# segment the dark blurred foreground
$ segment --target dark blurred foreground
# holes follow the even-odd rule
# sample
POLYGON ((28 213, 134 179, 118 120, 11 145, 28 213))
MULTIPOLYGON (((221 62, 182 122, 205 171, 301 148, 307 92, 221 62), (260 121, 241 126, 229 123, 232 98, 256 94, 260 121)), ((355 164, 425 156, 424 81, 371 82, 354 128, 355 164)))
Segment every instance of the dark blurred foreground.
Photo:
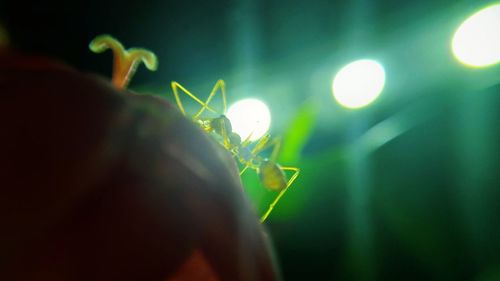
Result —
POLYGON ((230 155, 164 101, 153 97, 118 91, 98 76, 80 73, 68 67, 44 58, 24 56, 0 49, 0 119, 2 131, 0 139, 0 249, 0 280, 228 280, 276 280, 271 254, 257 217, 246 200, 234 162, 230 155))

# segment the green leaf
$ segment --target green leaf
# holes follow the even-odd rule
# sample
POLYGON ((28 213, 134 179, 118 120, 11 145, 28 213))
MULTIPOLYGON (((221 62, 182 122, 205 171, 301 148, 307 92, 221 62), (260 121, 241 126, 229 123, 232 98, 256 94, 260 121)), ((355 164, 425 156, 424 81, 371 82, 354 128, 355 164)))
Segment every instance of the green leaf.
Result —
POLYGON ((291 122, 285 133, 279 159, 279 163, 286 165, 298 163, 302 150, 310 138, 316 122, 317 113, 316 106, 311 103, 304 103, 291 122))

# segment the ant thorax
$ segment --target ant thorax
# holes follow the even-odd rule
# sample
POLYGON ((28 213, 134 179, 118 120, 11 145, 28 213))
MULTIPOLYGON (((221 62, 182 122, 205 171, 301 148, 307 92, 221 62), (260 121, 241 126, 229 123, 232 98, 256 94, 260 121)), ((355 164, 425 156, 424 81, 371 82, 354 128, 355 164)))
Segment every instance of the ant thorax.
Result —
POLYGON ((210 125, 213 130, 220 135, 224 137, 227 137, 231 132, 232 134, 232 126, 230 121, 225 115, 221 115, 218 117, 214 118, 210 120, 210 125))
POLYGON ((238 149, 238 159, 240 163, 249 167, 253 169, 257 169, 261 162, 265 160, 264 158, 258 155, 255 155, 250 148, 251 147, 245 146, 239 146, 238 149))
POLYGON ((251 162, 253 158, 253 154, 252 154, 250 149, 247 147, 240 147, 239 152, 239 160, 242 164, 251 162))

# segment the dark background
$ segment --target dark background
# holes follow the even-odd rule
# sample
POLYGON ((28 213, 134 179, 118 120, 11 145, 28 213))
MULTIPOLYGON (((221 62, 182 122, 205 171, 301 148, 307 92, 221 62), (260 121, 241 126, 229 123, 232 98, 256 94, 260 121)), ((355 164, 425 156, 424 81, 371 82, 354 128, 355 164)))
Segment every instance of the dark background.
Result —
MULTIPOLYGON (((111 69, 111 54, 95 55, 88 50, 88 43, 97 35, 104 33, 112 34, 128 47, 137 46, 148 48, 158 54, 160 69, 153 73, 140 68, 130 87, 170 98, 169 82, 175 79, 196 93, 207 93, 218 78, 226 80, 230 102, 243 97, 257 97, 267 102, 273 115, 272 135, 284 135, 283 164, 300 166, 303 172, 266 223, 272 237, 285 280, 500 280, 500 69, 498 65, 485 69, 468 69, 454 60, 450 50, 450 42, 454 31, 467 16, 492 1, 399 1, 395 0, 319 1, 232 0, 222 1, 122 1, 51 2, 9 1, 0 3, 0 19, 9 31, 12 45, 19 50, 51 56, 86 72, 96 72, 109 77, 111 69), (330 87, 333 76, 345 63, 360 58, 375 58, 385 66, 387 79, 385 90, 374 104, 359 110, 345 110, 332 100, 330 87)), ((247 176, 250 188, 255 180, 247 176)), ((254 201, 260 201, 251 190, 254 201)))

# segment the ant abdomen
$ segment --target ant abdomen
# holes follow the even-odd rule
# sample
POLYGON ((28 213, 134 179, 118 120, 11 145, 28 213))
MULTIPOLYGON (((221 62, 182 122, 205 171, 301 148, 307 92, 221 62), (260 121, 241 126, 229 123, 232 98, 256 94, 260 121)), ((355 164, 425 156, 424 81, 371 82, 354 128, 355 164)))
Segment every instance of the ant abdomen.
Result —
POLYGON ((261 182, 265 187, 275 191, 280 191, 286 188, 287 186, 286 176, 279 164, 275 162, 268 159, 263 159, 257 170, 261 182))

